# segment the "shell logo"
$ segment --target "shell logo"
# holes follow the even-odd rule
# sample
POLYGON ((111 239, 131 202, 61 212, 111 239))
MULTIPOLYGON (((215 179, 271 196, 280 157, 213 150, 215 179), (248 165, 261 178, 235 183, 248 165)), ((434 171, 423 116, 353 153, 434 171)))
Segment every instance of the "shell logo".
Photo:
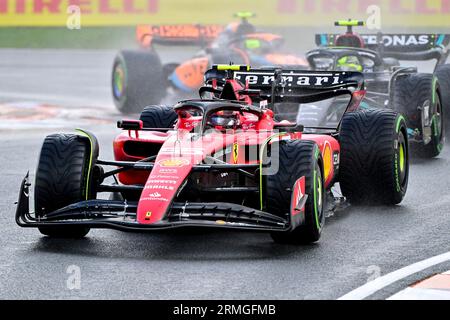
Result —
POLYGON ((159 161, 158 164, 159 165, 162 167, 181 167, 189 165, 190 163, 187 159, 175 158, 170 158, 172 159, 167 159, 159 161))
POLYGON ((330 176, 333 166, 333 162, 332 151, 331 145, 327 142, 326 142, 324 147, 323 156, 323 162, 324 176, 324 180, 327 181, 329 176, 330 176))

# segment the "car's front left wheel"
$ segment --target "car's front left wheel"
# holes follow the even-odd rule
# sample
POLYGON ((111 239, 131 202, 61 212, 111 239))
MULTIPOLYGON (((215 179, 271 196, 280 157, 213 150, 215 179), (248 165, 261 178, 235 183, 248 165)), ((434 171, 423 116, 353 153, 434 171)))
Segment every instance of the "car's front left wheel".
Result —
MULTIPOLYGON (((266 196, 266 210, 270 213, 280 215, 284 217, 290 217, 292 224, 297 215, 304 215, 304 219, 299 226, 294 225, 289 231, 281 232, 274 232, 271 234, 274 241, 279 243, 302 244, 309 244, 319 241, 325 221, 325 188, 322 167, 322 160, 320 151, 318 146, 314 141, 298 140, 296 141, 283 141, 279 143, 278 158, 278 169, 276 173, 272 175, 267 175, 265 180, 266 196), (298 182, 304 178, 304 195, 299 188, 298 182), (302 198, 307 200, 304 204, 304 212, 299 212, 299 207, 303 205, 302 198), (296 201, 300 203, 293 203, 296 201)), ((273 153, 271 156, 273 162, 275 158, 273 153)))
MULTIPOLYGON (((95 198, 95 189, 92 182, 93 178, 92 173, 93 165, 96 160, 97 154, 91 149, 92 145, 86 137, 73 134, 54 134, 46 137, 41 150, 35 181, 35 213, 37 218, 44 217, 49 213, 74 203, 95 198)), ((82 226, 40 226, 39 231, 43 234, 52 237, 75 238, 80 238, 85 236, 89 232, 89 228, 82 226)))

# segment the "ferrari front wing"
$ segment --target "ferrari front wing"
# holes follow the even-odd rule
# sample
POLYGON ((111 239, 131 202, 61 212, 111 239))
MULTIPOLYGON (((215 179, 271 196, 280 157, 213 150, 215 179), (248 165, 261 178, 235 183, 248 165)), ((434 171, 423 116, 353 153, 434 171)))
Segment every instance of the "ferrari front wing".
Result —
POLYGON ((199 227, 222 228, 259 231, 287 231, 291 229, 292 225, 289 217, 284 218, 255 209, 231 203, 180 203, 174 202, 163 220, 152 224, 141 224, 136 221, 137 202, 102 200, 91 200, 75 203, 40 217, 30 212, 29 205, 30 184, 28 173, 21 185, 16 214, 16 221, 19 226, 26 227, 60 226, 77 225, 92 228, 109 228, 124 231, 137 232, 168 229, 183 227, 199 227))

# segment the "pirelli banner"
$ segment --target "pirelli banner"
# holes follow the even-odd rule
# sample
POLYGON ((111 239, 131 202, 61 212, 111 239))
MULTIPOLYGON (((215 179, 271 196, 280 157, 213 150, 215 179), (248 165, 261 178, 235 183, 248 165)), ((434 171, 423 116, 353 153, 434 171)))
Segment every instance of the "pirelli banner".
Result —
POLYGON ((241 11, 250 11, 255 13, 256 17, 252 20, 255 24, 269 26, 326 26, 336 19, 351 18, 363 20, 374 19, 381 23, 383 27, 397 26, 426 27, 450 27, 450 0, 0 0, 0 26, 67 26, 68 20, 76 18, 81 22, 81 26, 131 26, 139 24, 183 24, 187 23, 212 24, 225 24, 231 21, 234 13, 241 11))

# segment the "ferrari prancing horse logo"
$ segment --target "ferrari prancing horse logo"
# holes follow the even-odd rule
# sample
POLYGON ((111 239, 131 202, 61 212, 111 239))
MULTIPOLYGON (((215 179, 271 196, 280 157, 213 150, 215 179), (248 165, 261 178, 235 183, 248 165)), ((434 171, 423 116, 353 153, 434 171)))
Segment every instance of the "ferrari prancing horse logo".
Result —
POLYGON ((236 143, 234 143, 233 146, 233 160, 234 164, 237 164, 238 163, 239 149, 239 145, 236 143))

